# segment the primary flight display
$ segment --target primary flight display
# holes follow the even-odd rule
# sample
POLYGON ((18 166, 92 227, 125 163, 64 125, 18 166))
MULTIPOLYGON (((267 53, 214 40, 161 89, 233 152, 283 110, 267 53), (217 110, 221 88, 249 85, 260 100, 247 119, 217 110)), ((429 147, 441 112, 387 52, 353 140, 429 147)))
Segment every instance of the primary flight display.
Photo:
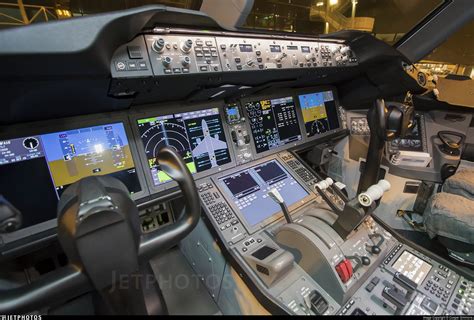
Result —
POLYGON ((124 126, 122 122, 102 125, 6 140, 0 141, 0 193, 23 214, 23 228, 56 218, 56 206, 59 198, 67 186, 85 177, 96 175, 109 175, 121 180, 132 194, 142 191, 124 126))

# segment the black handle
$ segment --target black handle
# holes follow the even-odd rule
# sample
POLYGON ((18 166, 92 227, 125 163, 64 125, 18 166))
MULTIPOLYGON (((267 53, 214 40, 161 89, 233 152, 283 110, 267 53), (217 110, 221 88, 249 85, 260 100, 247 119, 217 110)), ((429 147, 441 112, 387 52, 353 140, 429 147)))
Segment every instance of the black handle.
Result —
POLYGON ((462 147, 466 138, 464 134, 452 131, 439 131, 438 134, 438 138, 441 140, 442 144, 441 149, 444 153, 457 156, 460 155, 460 150, 462 147), (456 142, 452 141, 445 136, 449 136, 447 135, 458 137, 460 141, 456 142))
POLYGON ((402 292, 395 287, 388 287, 388 286, 383 289, 382 293, 382 297, 386 299, 395 305, 397 309, 396 313, 402 312, 400 311, 407 305, 409 301, 403 292, 402 292))

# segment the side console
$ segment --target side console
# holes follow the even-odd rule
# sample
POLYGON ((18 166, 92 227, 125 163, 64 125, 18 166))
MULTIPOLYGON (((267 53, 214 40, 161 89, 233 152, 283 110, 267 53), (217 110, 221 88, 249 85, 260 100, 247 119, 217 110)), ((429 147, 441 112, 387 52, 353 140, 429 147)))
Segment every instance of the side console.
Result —
POLYGON ((389 253, 378 268, 364 283, 341 310, 338 314, 370 315, 374 314, 383 315, 403 314, 408 315, 457 315, 461 314, 468 315, 474 312, 472 305, 474 293, 473 282, 466 279, 442 264, 399 242, 389 253))

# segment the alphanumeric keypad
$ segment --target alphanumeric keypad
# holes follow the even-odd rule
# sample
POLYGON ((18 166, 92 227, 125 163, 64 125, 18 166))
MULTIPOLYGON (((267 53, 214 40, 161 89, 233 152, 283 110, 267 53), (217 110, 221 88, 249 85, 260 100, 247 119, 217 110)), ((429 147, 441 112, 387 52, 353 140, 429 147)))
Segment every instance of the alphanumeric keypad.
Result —
POLYGON ((230 220, 234 218, 233 212, 231 210, 225 203, 221 202, 215 204, 208 207, 211 214, 215 219, 218 224, 219 225, 223 224, 230 221, 230 220))

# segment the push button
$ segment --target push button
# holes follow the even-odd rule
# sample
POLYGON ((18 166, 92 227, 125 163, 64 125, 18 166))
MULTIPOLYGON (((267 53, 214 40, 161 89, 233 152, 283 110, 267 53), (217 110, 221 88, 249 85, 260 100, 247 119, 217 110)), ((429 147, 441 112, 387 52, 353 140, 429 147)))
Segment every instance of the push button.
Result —
POLYGON ((117 61, 119 62, 116 62, 115 66, 117 71, 126 71, 127 67, 126 63, 121 61, 117 61))
POLYGON ((146 62, 142 61, 143 62, 139 62, 138 65, 139 69, 142 70, 147 70, 148 68, 146 62))
POLYGON ((127 46, 127 48, 128 54, 130 59, 141 59, 143 58, 141 50, 142 49, 138 46, 127 46))
POLYGON ((138 70, 138 66, 136 62, 128 62, 128 70, 132 71, 137 70, 138 70))

